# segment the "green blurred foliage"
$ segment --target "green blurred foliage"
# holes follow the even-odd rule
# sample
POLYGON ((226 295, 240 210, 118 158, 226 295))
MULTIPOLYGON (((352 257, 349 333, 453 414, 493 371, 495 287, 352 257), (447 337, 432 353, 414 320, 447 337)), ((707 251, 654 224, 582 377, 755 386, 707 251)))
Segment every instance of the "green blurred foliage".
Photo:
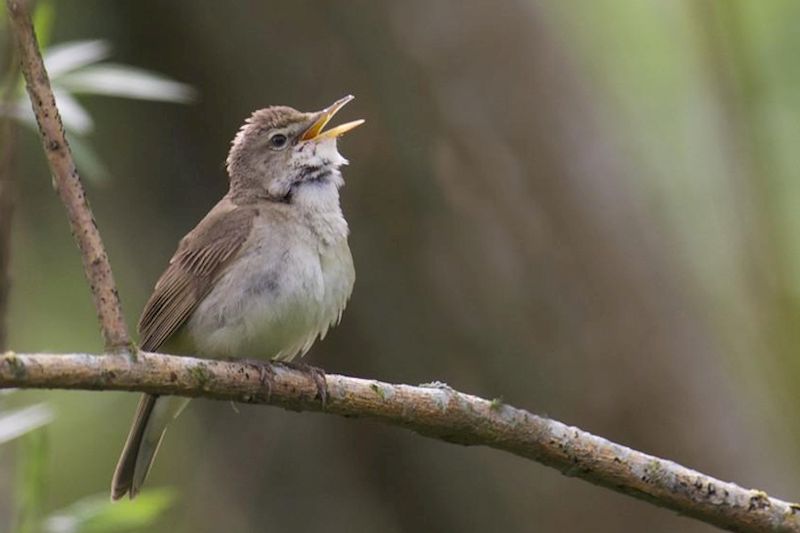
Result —
POLYGON ((47 436, 45 430, 36 430, 21 438, 18 462, 18 468, 16 485, 18 506, 15 531, 19 533, 39 533, 45 503, 46 477, 46 466, 49 447, 47 436))
MULTIPOLYGON (((186 81, 204 94, 195 106, 183 106, 85 97, 75 89, 75 99, 91 117, 95 132, 87 137, 111 177, 89 189, 131 326, 177 242, 225 191, 224 160, 230 139, 251 110, 274 103, 315 110, 344 94, 356 94, 343 119, 366 118, 368 124, 343 141, 341 150, 350 160, 343 197, 359 279, 342 324, 310 353, 310 362, 332 371, 413 383, 443 380, 455 387, 553 416, 635 447, 791 500, 800 490, 795 473, 800 445, 797 334, 800 258, 797 162, 800 119, 797 2, 622 0, 489 2, 446 0, 435 2, 244 2, 179 1, 155 5, 121 1, 55 4, 51 44, 99 39, 115 44, 114 60, 186 81)), ((300 530, 353 531, 711 531, 705 526, 491 450, 457 448, 377 425, 254 407, 195 402, 169 432, 150 480, 156 502, 174 501, 157 487, 174 485, 180 497, 151 531, 278 531, 300 530)), ((34 135, 20 136, 18 213, 15 222, 11 344, 17 351, 99 351, 101 343, 81 268, 34 135)), ((17 403, 47 400, 58 416, 48 428, 47 490, 41 507, 46 514, 106 489, 136 401, 128 394, 20 392, 17 403)), ((0 461, 0 480, 20 461, 0 461)))
POLYGON ((50 473, 48 466, 51 453, 46 427, 53 419, 52 410, 45 404, 41 403, 15 409, 9 408, 7 404, 14 391, 6 390, 0 402, 0 450, 5 452, 13 440, 15 447, 15 473, 13 506, 7 503, 0 516, 7 514, 2 525, 4 531, 8 528, 15 533, 105 533, 129 531, 138 531, 155 523, 159 518, 175 502, 176 494, 173 489, 163 488, 149 491, 134 503, 130 501, 114 504, 105 492, 80 499, 59 510, 45 514, 50 473))
MULTIPOLYGON (((75 159, 85 178, 96 181, 107 179, 107 170, 91 144, 84 138, 94 130, 94 122, 91 115, 75 97, 83 95, 95 95, 185 104, 193 102, 197 96, 193 88, 147 70, 126 65, 103 62, 111 55, 111 46, 103 40, 87 40, 64 42, 49 46, 50 37, 57 7, 51 0, 37 3, 33 18, 39 44, 64 126, 69 133, 75 159)), ((18 85, 12 100, 0 109, 0 115, 12 118, 36 133, 38 128, 19 72, 13 71, 0 82, 0 86, 18 85)))
POLYGON ((107 494, 100 494, 84 498, 52 514, 44 523, 44 533, 112 533, 128 531, 139 531, 153 524, 163 512, 173 505, 177 495, 174 490, 167 488, 157 488, 144 493, 134 502, 129 500, 116 503, 111 502, 107 494))

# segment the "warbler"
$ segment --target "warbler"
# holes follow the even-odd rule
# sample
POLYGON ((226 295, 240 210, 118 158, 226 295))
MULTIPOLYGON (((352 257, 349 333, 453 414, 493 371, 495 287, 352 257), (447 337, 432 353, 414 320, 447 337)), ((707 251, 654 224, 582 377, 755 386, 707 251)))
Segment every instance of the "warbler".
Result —
MULTIPOLYGON (((200 356, 262 358, 285 361, 304 355, 318 338, 323 338, 330 327, 338 323, 354 286, 355 272, 348 241, 348 225, 341 210, 339 190, 344 183, 340 168, 348 162, 337 150, 337 138, 365 122, 359 119, 325 130, 330 119, 354 97, 348 95, 319 112, 302 112, 281 105, 254 111, 235 136, 226 162, 230 190, 182 240, 146 304, 138 323, 141 350, 200 356)), ((111 496, 114 501, 128 494, 132 499, 140 492, 167 427, 188 403, 188 399, 145 394, 141 399, 131 429, 113 476, 111 496)))

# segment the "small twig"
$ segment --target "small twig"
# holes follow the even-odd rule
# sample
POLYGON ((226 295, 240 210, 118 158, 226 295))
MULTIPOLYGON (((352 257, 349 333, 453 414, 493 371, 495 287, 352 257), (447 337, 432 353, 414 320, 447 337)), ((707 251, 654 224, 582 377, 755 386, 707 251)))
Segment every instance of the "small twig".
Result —
POLYGON ((29 14, 23 0, 7 0, 10 24, 15 36, 21 67, 41 136, 43 146, 53 177, 53 184, 66 209, 73 235, 82 255, 85 274, 89 282, 107 350, 116 352, 129 351, 132 345, 124 319, 110 264, 65 136, 62 122, 41 56, 29 14))
POLYGON ((218 361, 140 352, 138 364, 119 357, 100 357, 88 354, 7 354, 0 358, 0 388, 12 387, 134 391, 274 405, 297 411, 317 411, 351 417, 364 417, 407 428, 425 436, 463 445, 484 445, 539 462, 562 472, 723 528, 741 532, 800 531, 799 505, 772 498, 762 491, 745 489, 668 461, 623 446, 554 420, 541 417, 511 406, 458 392, 443 384, 419 386, 399 385, 338 375, 326 375, 327 397, 324 408, 318 394, 318 385, 312 373, 279 364, 271 365, 271 383, 266 386, 253 362, 218 361))

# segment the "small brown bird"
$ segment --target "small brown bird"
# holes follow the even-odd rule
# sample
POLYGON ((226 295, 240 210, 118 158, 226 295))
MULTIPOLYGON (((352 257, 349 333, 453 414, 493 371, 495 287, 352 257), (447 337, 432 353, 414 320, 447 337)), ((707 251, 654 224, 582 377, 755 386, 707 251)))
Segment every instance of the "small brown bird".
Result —
MULTIPOLYGON (((324 131, 326 124, 353 96, 344 97, 320 112, 304 113, 282 105, 258 110, 247 119, 233 141, 227 161, 229 192, 181 242, 146 304, 139 322, 140 343, 142 350, 216 357, 255 357, 287 361, 306 353, 317 338, 323 338, 329 328, 339 322, 356 277, 347 239, 349 228, 340 208, 339 189, 344 183, 339 168, 348 163, 337 151, 337 137, 365 122, 359 119, 324 131)), ((134 499, 144 483, 167 426, 188 403, 188 399, 147 395, 142 397, 112 481, 111 497, 114 501, 128 494, 134 499)))

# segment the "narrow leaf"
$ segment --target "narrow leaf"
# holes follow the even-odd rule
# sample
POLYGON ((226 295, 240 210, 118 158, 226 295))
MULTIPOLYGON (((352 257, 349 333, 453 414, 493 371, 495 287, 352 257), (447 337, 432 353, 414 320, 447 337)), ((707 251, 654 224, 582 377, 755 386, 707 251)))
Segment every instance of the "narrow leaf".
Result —
POLYGON ((159 488, 146 491, 139 495, 135 501, 128 500, 115 503, 110 502, 106 493, 86 497, 56 512, 44 521, 44 532, 49 533, 109 533, 125 531, 138 531, 152 524, 168 509, 174 504, 177 494, 172 488, 159 488))
POLYGON ((45 431, 36 431, 25 436, 20 442, 18 451, 20 456, 18 469, 16 490, 17 494, 16 533, 37 533, 41 532, 42 512, 44 504, 46 485, 46 471, 48 451, 47 435, 45 431))
POLYGON ((0 444, 4 443, 17 438, 52 421, 53 417, 52 411, 46 404, 40 403, 13 411, 0 415, 0 444))
POLYGON ((41 50, 46 50, 52 34, 52 29, 55 18, 55 7, 52 0, 40 0, 36 5, 33 17, 33 22, 39 44, 41 50))
POLYGON ((84 139, 76 135, 70 135, 69 141, 77 166, 82 176, 95 183, 101 183, 106 181, 109 177, 109 173, 107 168, 95 151, 91 144, 84 139))
POLYGON ((44 61, 50 77, 55 81, 61 75, 100 61, 108 57, 111 51, 111 46, 104 40, 83 40, 81 41, 72 41, 53 45, 44 55, 44 61))
MULTIPOLYGON (((108 169, 99 157, 90 143, 80 136, 81 130, 81 123, 75 124, 75 116, 64 114, 62 118, 69 133, 68 140, 78 167, 82 175, 92 182, 101 183, 107 180, 109 176, 108 169)), ((38 130, 34 115, 28 106, 13 104, 0 109, 0 116, 7 116, 11 117, 35 134, 38 130)), ((60 106, 66 99, 62 93, 58 97, 60 106)), ((90 130, 93 124, 88 113, 90 130)), ((73 108, 73 112, 78 109, 83 110, 83 107, 73 108)), ((78 106, 74 99, 67 97, 78 106)), ((66 108, 62 107, 61 111, 65 113, 66 108)))
POLYGON ((59 81, 59 85, 75 93, 100 94, 110 96, 117 96, 137 99, 183 103, 188 103, 194 101, 196 97, 196 91, 189 85, 173 81, 165 77, 140 69, 123 65, 107 64, 89 66, 77 71, 66 74, 59 81))
POLYGON ((90 115, 76 99, 68 92, 54 88, 54 93, 59 111, 63 122, 68 131, 73 131, 79 134, 86 134, 90 132, 94 129, 94 123, 90 115))

